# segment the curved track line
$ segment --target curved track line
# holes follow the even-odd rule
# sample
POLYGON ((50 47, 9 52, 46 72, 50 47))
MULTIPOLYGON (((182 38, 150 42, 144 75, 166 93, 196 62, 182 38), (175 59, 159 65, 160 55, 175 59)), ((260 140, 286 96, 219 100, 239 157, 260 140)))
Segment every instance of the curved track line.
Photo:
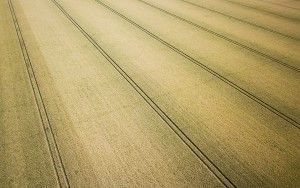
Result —
POLYGON ((147 30, 141 26, 134 22, 115 10, 98 0, 94 0, 97 2, 122 18, 134 26, 138 28, 153 38, 160 42, 174 51, 187 59, 196 65, 197 65, 214 76, 230 86, 246 96, 254 101, 263 107, 264 107, 281 118, 285 120, 297 128, 300 129, 300 123, 299 123, 295 120, 287 115, 286 115, 270 105, 257 97, 253 94, 244 89, 228 79, 218 73, 212 69, 205 65, 200 62, 179 49, 160 38, 156 35, 147 30))
POLYGON ((35 100, 39 113, 42 123, 48 147, 52 160, 60 187, 66 187, 66 188, 70 187, 69 182, 59 150, 56 141, 48 116, 43 100, 37 81, 35 75, 30 59, 26 46, 15 12, 12 2, 8 0, 8 2, 12 17, 22 53, 27 70, 28 76, 29 77, 35 100))
POLYGON ((287 38, 299 41, 300 39, 300 38, 299 38, 282 33, 271 29, 260 25, 258 25, 254 23, 244 20, 241 19, 224 13, 213 9, 208 8, 192 2, 190 2, 186 0, 179 0, 191 5, 207 10, 221 15, 228 18, 233 19, 248 25, 254 26, 269 32, 280 35, 287 38))
POLYGON ((298 68, 281 61, 269 55, 259 51, 246 45, 240 43, 232 39, 218 33, 214 31, 197 24, 186 19, 176 15, 170 12, 151 4, 142 0, 135 0, 147 5, 151 7, 167 14, 178 19, 187 23, 204 31, 211 34, 216 36, 220 38, 247 50, 253 53, 258 55, 275 62, 286 67, 295 71, 300 72, 300 69, 298 68))
POLYGON ((68 12, 66 12, 64 8, 55 0, 51 0, 58 8, 69 20, 84 36, 105 58, 122 77, 130 84, 133 88, 148 104, 162 119, 177 136, 186 144, 189 148, 207 167, 226 187, 236 187, 222 172, 193 142, 178 126, 150 97, 145 93, 142 89, 117 63, 89 34, 74 20, 68 12))

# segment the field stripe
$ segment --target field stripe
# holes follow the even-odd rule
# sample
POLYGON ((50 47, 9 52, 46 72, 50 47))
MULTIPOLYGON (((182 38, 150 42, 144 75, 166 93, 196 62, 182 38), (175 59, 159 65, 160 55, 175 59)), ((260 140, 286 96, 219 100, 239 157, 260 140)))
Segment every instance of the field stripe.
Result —
POLYGON ((296 10, 300 10, 299 8, 288 6, 281 3, 277 3, 265 0, 261 0, 265 3, 276 5, 280 7, 283 7, 296 10))
POLYGON ((159 37, 136 23, 117 11, 113 9, 99 0, 94 0, 97 2, 108 9, 128 22, 141 30, 153 38, 160 42, 174 51, 187 59, 196 65, 200 67, 222 81, 241 93, 254 101, 263 107, 267 109, 278 116, 279 117, 285 120, 297 128, 300 129, 300 123, 295 120, 292 118, 273 107, 269 104, 260 99, 250 92, 244 89, 228 79, 223 76, 207 66, 190 56, 186 54, 186 53, 165 41, 159 37))
POLYGON ((134 80, 120 67, 117 63, 93 38, 73 19, 70 14, 66 12, 64 8, 55 0, 51 0, 71 22, 85 37, 107 60, 122 77, 132 86, 135 90, 151 107, 167 124, 172 131, 185 143, 190 150, 194 153, 221 182, 227 187, 236 187, 221 171, 193 142, 176 124, 156 103, 152 100, 134 80))
POLYGON ((60 187, 70 187, 69 182, 63 163, 58 147, 56 141, 48 116, 43 100, 37 81, 35 75, 30 59, 22 33, 15 12, 13 5, 11 1, 12 0, 8 0, 8 2, 11 13, 13 19, 16 32, 19 42, 22 53, 27 70, 31 85, 34 95, 36 103, 42 123, 46 139, 55 170, 60 187))
POLYGON ((253 6, 248 5, 238 2, 237 2, 230 0, 224 0, 222 1, 226 1, 233 4, 240 6, 245 7, 249 9, 251 9, 262 12, 275 16, 286 19, 291 20, 295 22, 299 22, 300 20, 299 18, 289 17, 275 13, 261 8, 255 7, 251 7, 253 6))
POLYGON ((240 43, 232 39, 218 33, 214 31, 204 27, 186 19, 176 15, 170 12, 151 4, 142 0, 136 0, 143 3, 149 6, 167 14, 178 19, 187 23, 204 31, 214 35, 233 44, 249 51, 260 56, 261 56, 274 62, 284 66, 292 70, 296 71, 300 73, 300 69, 298 68, 281 61, 269 55, 259 51, 246 45, 240 43))
POLYGON ((272 33, 280 35, 287 38, 299 41, 300 39, 300 38, 299 38, 282 33, 278 31, 273 30, 269 28, 259 25, 256 24, 245 20, 240 19, 240 18, 229 15, 224 13, 207 7, 191 2, 190 2, 187 0, 179 0, 191 5, 207 10, 211 12, 213 12, 223 16, 226 17, 230 18, 243 23, 249 25, 256 27, 257 27, 266 31, 272 32, 272 33))

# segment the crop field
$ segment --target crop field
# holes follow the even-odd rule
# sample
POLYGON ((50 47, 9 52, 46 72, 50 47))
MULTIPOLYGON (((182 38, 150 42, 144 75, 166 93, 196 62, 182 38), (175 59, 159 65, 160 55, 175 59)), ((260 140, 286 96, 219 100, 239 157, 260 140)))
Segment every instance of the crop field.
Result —
POLYGON ((292 0, 0 0, 0 187, 168 187, 172 188, 191 187, 195 188, 220 187, 243 187, 300 188, 300 1, 292 0))

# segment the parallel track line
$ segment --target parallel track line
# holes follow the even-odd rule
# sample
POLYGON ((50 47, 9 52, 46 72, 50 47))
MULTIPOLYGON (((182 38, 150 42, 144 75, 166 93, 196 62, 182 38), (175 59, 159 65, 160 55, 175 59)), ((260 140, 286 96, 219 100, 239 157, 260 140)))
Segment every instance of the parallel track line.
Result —
POLYGON ((296 10, 300 10, 299 8, 297 8, 285 5, 281 3, 277 3, 264 0, 261 0, 266 3, 275 5, 281 7, 283 7, 296 10))
POLYGON ((227 17, 234 20, 241 22, 245 24, 253 26, 264 30, 275 34, 280 35, 287 38, 298 41, 300 40, 300 38, 299 38, 282 33, 260 25, 235 17, 224 13, 207 7, 191 2, 190 2, 187 0, 179 0, 191 5, 201 8, 208 11, 216 13, 225 17, 227 17))
POLYGON ((70 187, 68 178, 65 169, 57 144, 49 119, 48 115, 36 78, 31 62, 25 42, 18 22, 12 2, 8 0, 10 10, 19 42, 22 53, 26 67, 28 75, 33 92, 36 104, 38 109, 42 124, 48 147, 52 160, 57 178, 60 187, 66 188, 70 187))
POLYGON ((299 22, 300 20, 299 18, 291 17, 289 17, 275 13, 261 8, 255 7, 248 5, 238 2, 237 2, 230 0, 222 0, 236 5, 248 8, 248 9, 252 9, 258 11, 268 14, 282 18, 294 21, 295 22, 299 22))
POLYGON ((297 128, 300 129, 300 125, 297 121, 273 107, 269 104, 260 99, 250 92, 244 89, 228 79, 223 76, 212 69, 205 65, 200 62, 174 46, 165 41, 141 26, 131 20, 117 11, 108 6, 102 2, 98 0, 94 0, 97 2, 122 18, 128 22, 141 30, 153 38, 160 42, 174 51, 187 59, 196 65, 200 67, 222 81, 238 91, 254 101, 263 107, 267 109, 278 116, 297 128))
POLYGON ((219 180, 221 182, 227 187, 236 187, 222 172, 193 142, 178 126, 156 103, 152 100, 134 80, 126 73, 108 53, 88 34, 71 16, 56 0, 51 0, 58 8, 69 20, 84 36, 106 59, 113 67, 132 87, 148 104, 162 119, 169 127, 185 144, 207 167, 219 180))
POLYGON ((176 15, 170 12, 151 4, 142 0, 135 0, 147 5, 151 7, 167 14, 178 19, 187 23, 204 31, 218 37, 231 43, 237 46, 247 50, 257 55, 261 56, 274 62, 284 66, 300 73, 300 69, 298 68, 281 61, 269 55, 259 51, 246 45, 240 43, 230 38, 220 34, 214 31, 204 27, 186 19, 176 15))

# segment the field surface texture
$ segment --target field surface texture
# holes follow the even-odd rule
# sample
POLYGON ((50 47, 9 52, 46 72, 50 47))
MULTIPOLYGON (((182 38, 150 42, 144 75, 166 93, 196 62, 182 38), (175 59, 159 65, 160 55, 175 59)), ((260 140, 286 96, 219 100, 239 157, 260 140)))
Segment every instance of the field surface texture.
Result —
POLYGON ((64 0, 0 0, 0 187, 168 187, 172 188, 191 187, 245 187, 300 188, 300 2, 295 0, 64 0))

